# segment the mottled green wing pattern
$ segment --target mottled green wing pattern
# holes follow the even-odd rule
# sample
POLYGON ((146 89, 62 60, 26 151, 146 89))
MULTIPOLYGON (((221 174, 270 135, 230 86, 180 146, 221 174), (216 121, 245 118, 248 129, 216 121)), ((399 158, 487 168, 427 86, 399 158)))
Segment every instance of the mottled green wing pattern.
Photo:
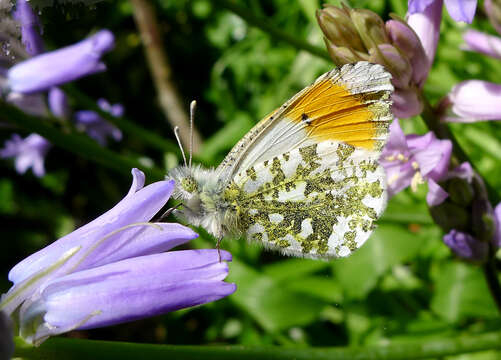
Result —
POLYGON ((250 167, 243 173, 238 174, 227 187, 222 195, 225 202, 229 203, 234 211, 233 230, 251 239, 261 241, 266 247, 278 249, 284 254, 316 258, 343 257, 349 255, 366 241, 374 227, 374 222, 381 214, 386 204, 385 179, 384 171, 377 162, 377 154, 340 142, 327 141, 296 149, 250 167))

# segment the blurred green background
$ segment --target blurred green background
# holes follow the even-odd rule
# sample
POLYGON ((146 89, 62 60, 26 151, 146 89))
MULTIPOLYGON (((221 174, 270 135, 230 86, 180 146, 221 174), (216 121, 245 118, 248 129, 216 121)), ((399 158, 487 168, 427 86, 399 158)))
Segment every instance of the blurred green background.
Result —
MULTIPOLYGON (((68 337, 170 344, 216 344, 319 346, 374 345, 403 341, 418 341, 462 334, 472 334, 501 329, 501 319, 487 288, 481 268, 457 261, 442 242, 442 231, 433 223, 425 203, 426 185, 422 185, 416 194, 408 190, 392 198, 378 228, 366 245, 349 258, 327 262, 283 257, 242 240, 224 240, 222 246, 233 254, 229 279, 238 285, 238 291, 228 298, 200 307, 175 312, 163 316, 107 328, 69 333, 68 337)), ((192 98, 198 101, 196 125, 203 137, 201 158, 207 165, 217 165, 233 145, 261 118, 333 66, 331 62, 295 48, 248 24, 216 1, 202 0, 153 1, 177 88, 187 111, 192 98)), ((23 176, 16 174, 11 161, 0 160, 1 284, 2 293, 9 289, 8 270, 23 258, 109 209, 126 194, 132 179, 54 146, 46 158, 47 175, 38 180, 31 172, 23 176)), ((79 80, 74 85, 96 100, 101 97, 124 104, 128 118, 171 142, 175 142, 170 126, 160 109, 129 1, 122 0, 113 2, 53 4, 40 10, 44 40, 50 50, 73 43, 101 28, 109 28, 116 36, 116 48, 104 58, 109 71, 79 80)), ((424 92, 435 103, 460 80, 477 78, 501 83, 501 62, 460 50, 461 34, 467 27, 451 20, 445 11, 436 60, 424 92)), ((313 0, 247 0, 239 3, 281 30, 315 45, 323 46, 322 34, 316 23, 315 12, 322 2, 313 0)), ((452 125, 454 133, 481 173, 494 188, 501 189, 501 125, 490 123, 452 125)), ((110 142, 109 148, 124 155, 152 163, 164 170, 180 159, 177 154, 162 153, 125 132, 123 142, 110 142)), ((350 6, 371 9, 387 20, 391 11, 404 17, 407 7, 406 0, 348 0, 350 6)), ((401 120, 405 132, 425 133, 427 129, 419 118, 401 120)), ((494 33, 480 6, 472 27, 494 33)), ((459 359, 500 359, 501 352, 490 351, 450 358, 459 359)), ((192 247, 214 247, 214 243, 200 230, 201 237, 191 243, 192 247)), ((0 126, 0 141, 9 138, 14 129, 0 126)), ((76 99, 70 99, 73 110, 86 109, 76 99)))

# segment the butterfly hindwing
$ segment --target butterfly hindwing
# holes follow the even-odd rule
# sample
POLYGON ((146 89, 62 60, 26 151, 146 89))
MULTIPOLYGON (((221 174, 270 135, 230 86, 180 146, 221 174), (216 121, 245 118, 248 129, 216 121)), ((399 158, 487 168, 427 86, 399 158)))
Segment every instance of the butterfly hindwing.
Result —
POLYGON ((381 213, 386 203, 385 182, 384 172, 377 162, 377 156, 367 156, 365 151, 348 144, 332 141, 325 141, 320 143, 299 148, 252 166, 236 176, 223 195, 224 200, 232 204, 237 215, 235 225, 248 239, 259 240, 267 247, 274 248, 288 255, 318 258, 347 256, 354 250, 362 245, 369 236, 373 228, 373 223, 381 213))

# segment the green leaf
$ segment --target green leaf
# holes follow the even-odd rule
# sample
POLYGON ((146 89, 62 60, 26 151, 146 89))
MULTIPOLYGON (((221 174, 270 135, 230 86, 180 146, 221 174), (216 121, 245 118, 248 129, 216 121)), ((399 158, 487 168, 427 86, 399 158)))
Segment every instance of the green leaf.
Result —
POLYGON ((266 330, 270 332, 275 332, 295 326, 305 325, 310 323, 318 317, 322 310, 324 303, 316 298, 308 295, 287 289, 271 277, 260 273, 238 260, 234 259, 230 266, 230 274, 228 280, 236 283, 238 287, 237 291, 229 298, 248 313, 266 330))
POLYGON ((324 261, 318 260, 314 260, 298 258, 293 258, 277 262, 263 267, 263 272, 278 281, 286 280, 292 278, 296 279, 302 276, 306 275, 325 269, 329 267, 329 263, 324 261))
POLYGON ((438 265, 433 271, 432 276, 435 282, 435 291, 431 303, 431 307, 433 311, 443 318, 452 322, 456 322, 468 317, 474 316, 487 318, 499 315, 488 289, 480 268, 460 262, 446 262, 438 265))
POLYGON ((411 232, 402 226, 390 225, 385 224, 378 228, 364 246, 349 257, 344 259, 340 259, 333 262, 333 269, 335 274, 347 297, 357 299, 361 299, 371 291, 376 285, 380 277, 388 271, 393 266, 408 260, 417 254, 425 242, 418 234, 411 232))

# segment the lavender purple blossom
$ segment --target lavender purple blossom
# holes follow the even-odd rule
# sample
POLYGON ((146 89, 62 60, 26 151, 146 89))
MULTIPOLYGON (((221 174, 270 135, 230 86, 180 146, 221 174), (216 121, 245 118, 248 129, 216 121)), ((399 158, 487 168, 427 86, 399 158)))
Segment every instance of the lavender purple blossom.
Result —
POLYGON ((387 172, 388 192, 391 197, 398 192, 410 186, 412 190, 416 190, 418 185, 423 184, 426 180, 433 191, 428 192, 427 201, 429 205, 433 205, 437 200, 436 196, 442 197, 437 192, 437 183, 447 175, 452 148, 452 143, 448 140, 440 140, 436 138, 434 134, 430 132, 422 136, 414 135, 404 135, 397 118, 390 126, 390 134, 389 139, 381 155, 380 161, 387 172))
POLYGON ((221 250, 221 262, 217 250, 190 250, 165 252, 198 236, 191 229, 175 223, 150 222, 153 216, 165 205, 175 187, 173 181, 159 181, 144 187, 145 176, 140 170, 133 169, 133 182, 128 194, 111 210, 25 259, 11 269, 8 279, 15 284, 2 298, 0 309, 10 315, 16 314, 21 336, 29 342, 40 343, 48 337, 75 329, 88 329, 126 322, 216 300, 233 293, 236 289, 235 285, 223 281, 228 273, 227 261, 231 261, 231 254, 221 250))
MULTIPOLYGON (((94 111, 88 110, 83 110, 81 111, 77 111, 74 116, 77 127, 85 131, 89 136, 97 141, 100 145, 105 145, 107 137, 111 136, 114 140, 118 141, 122 139, 122 132, 118 128, 111 124, 94 111)), ((121 104, 110 104, 104 99, 99 99, 97 103, 102 110, 108 112, 115 117, 119 117, 123 115, 124 109, 121 104)))
POLYGON ((92 36, 73 45, 36 56, 15 65, 8 70, 7 75, 7 85, 10 91, 26 94, 48 90, 52 87, 67 83, 88 75, 106 70, 105 64, 100 60, 103 54, 111 50, 114 45, 114 36, 109 30, 101 30, 92 36))
POLYGON ((38 177, 45 175, 44 159, 51 145, 46 139, 37 134, 32 134, 23 139, 18 134, 14 134, 11 139, 6 141, 3 149, 0 149, 0 158, 15 158, 15 168, 18 173, 23 174, 29 169, 31 168, 34 174, 38 177))
MULTIPOLYGON (((475 14, 476 9, 477 5, 477 0, 445 0, 445 5, 450 15, 454 20, 469 23, 471 23, 475 14)), ((443 0, 408 0, 408 10, 410 14, 419 13, 424 13, 429 6, 436 5, 442 7, 443 5, 443 0)))

